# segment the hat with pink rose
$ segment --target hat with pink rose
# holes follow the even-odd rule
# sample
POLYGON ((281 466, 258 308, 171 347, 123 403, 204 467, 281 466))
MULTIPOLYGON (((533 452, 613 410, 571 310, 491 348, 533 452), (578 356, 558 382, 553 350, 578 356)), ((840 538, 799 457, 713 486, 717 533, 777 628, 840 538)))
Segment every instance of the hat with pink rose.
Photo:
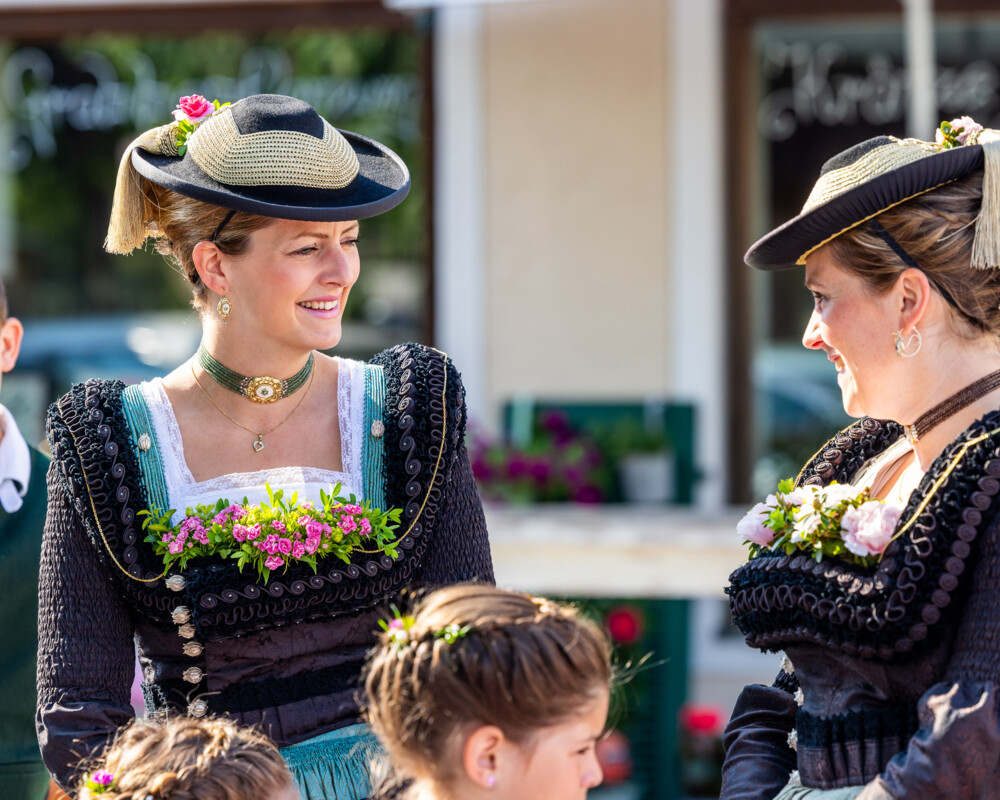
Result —
POLYGON ((277 218, 312 221, 342 221, 372 217, 399 205, 409 192, 410 178, 406 164, 388 147, 363 135, 335 128, 304 101, 282 95, 263 94, 224 104, 196 95, 181 98, 171 123, 144 132, 128 146, 120 164, 105 249, 115 253, 128 253, 142 244, 146 237, 142 215, 142 191, 139 176, 188 197, 235 211, 277 218))
POLYGON ((940 124, 934 142, 883 136, 868 139, 832 157, 822 166, 819 176, 800 214, 771 231, 751 246, 743 258, 749 266, 766 271, 782 270, 804 265, 808 256, 826 243, 895 206, 977 171, 984 171, 982 208, 977 222, 971 264, 976 267, 1000 267, 1000 131, 985 129, 967 116, 940 124))

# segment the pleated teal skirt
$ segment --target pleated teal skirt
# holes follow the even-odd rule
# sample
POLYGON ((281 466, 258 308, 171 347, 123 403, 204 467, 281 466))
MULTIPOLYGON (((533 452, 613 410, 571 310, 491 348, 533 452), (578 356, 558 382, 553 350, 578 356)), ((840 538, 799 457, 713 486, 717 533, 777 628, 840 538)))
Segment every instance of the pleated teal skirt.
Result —
POLYGON ((803 787, 800 782, 797 771, 791 775, 789 782, 773 800, 854 800, 865 787, 861 786, 854 786, 828 790, 815 789, 803 787))
POLYGON ((385 772, 385 753, 367 724, 355 724, 279 749, 294 778, 302 800, 366 800, 372 795, 372 786, 378 783, 385 772))

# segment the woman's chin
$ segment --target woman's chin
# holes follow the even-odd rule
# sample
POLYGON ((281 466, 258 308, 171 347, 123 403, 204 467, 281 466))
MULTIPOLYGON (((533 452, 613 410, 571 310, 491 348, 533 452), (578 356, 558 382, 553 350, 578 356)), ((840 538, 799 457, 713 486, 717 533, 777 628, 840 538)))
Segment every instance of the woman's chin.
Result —
POLYGON ((311 344, 311 349, 324 351, 335 348, 342 341, 342 326, 338 324, 335 330, 327 331, 320 335, 312 338, 311 344))

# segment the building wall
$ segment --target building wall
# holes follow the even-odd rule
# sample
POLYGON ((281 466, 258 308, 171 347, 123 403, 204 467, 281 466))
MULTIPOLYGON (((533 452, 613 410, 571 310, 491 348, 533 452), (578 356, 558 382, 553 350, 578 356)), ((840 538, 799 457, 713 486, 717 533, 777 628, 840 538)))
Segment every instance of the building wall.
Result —
POLYGON ((539 0, 529 3, 496 4, 483 9, 481 48, 483 92, 485 302, 487 364, 484 385, 494 414, 511 396, 626 398, 669 394, 669 285, 668 40, 668 5, 659 0, 539 0))

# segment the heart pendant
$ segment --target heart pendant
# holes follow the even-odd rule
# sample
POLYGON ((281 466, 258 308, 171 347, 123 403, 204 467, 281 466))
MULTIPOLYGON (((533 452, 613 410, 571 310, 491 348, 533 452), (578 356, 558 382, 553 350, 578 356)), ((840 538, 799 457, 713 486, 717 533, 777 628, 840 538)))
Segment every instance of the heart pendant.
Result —
POLYGON ((259 452, 265 447, 262 437, 258 437, 258 438, 253 444, 253 449, 257 452, 259 452))

